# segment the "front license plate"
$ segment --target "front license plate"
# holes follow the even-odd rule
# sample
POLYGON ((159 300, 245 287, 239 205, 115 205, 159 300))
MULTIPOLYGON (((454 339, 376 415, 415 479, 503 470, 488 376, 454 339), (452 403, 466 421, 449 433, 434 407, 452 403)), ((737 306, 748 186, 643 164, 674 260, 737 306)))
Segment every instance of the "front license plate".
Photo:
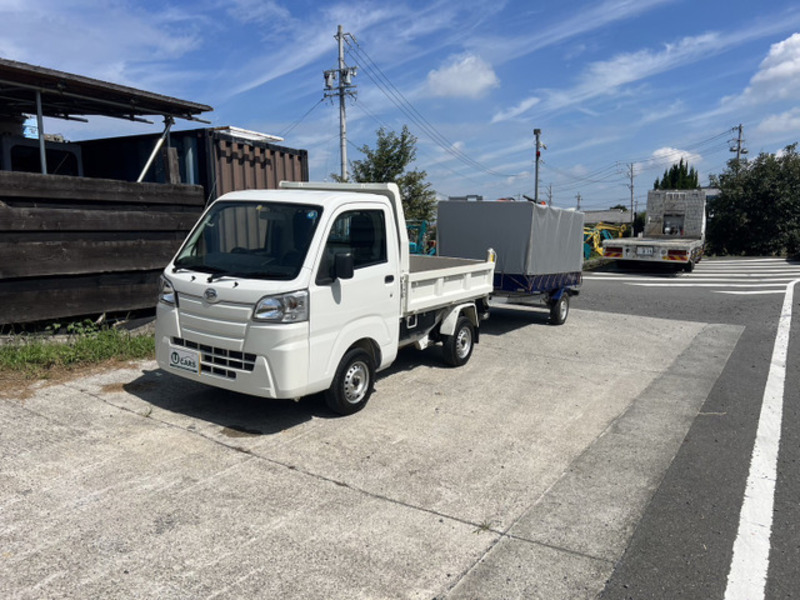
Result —
POLYGON ((177 349, 173 348, 170 352, 170 358, 169 363, 170 367, 187 371, 198 374, 200 370, 200 357, 199 353, 193 351, 182 349, 177 349))
POLYGON ((638 247, 637 250, 637 255, 641 255, 650 256, 654 254, 654 250, 653 247, 638 247))

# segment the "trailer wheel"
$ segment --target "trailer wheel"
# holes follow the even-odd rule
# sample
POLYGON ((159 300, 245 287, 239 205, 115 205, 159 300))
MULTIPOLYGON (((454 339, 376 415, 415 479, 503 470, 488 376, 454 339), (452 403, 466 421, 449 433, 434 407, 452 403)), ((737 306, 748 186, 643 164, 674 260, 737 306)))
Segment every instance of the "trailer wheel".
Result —
POLYGON ((473 350, 475 337, 472 322, 466 316, 460 316, 457 322, 453 335, 446 336, 443 343, 443 357, 446 364, 452 367, 458 367, 467 363, 471 356, 473 350))
POLYGON ((569 293, 564 292, 559 299, 551 303, 550 310, 550 323, 553 325, 561 325, 566 321, 569 313, 569 293))
POLYGON ((368 401, 373 391, 375 372, 372 358, 369 353, 360 348, 354 348, 346 353, 339 365, 330 388, 326 392, 325 396, 328 407, 335 412, 342 415, 350 415, 362 409, 368 401))

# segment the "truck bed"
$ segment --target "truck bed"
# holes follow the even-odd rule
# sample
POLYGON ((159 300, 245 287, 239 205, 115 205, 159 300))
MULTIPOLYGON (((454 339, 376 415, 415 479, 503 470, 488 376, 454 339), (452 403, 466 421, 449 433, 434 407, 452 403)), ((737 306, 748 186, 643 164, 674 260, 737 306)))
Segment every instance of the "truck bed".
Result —
POLYGON ((704 243, 702 239, 682 237, 650 237, 648 238, 621 238, 603 241, 603 245, 605 258, 633 261, 668 263, 687 266, 690 271, 694 264, 700 261, 703 255, 704 243))
POLYGON ((462 302, 468 302, 478 298, 488 296, 492 293, 495 263, 491 261, 420 255, 411 255, 410 260, 410 268, 405 287, 403 307, 404 315, 419 313, 462 302))

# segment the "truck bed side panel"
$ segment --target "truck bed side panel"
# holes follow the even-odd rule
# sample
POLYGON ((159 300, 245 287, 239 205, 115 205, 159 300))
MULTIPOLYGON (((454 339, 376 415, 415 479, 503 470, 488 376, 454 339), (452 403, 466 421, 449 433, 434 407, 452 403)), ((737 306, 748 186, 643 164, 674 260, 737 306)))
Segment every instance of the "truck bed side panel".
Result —
POLYGON ((404 314, 412 314, 450 305, 473 300, 490 295, 493 289, 494 262, 423 256, 411 256, 411 272, 407 275, 404 308, 404 314))

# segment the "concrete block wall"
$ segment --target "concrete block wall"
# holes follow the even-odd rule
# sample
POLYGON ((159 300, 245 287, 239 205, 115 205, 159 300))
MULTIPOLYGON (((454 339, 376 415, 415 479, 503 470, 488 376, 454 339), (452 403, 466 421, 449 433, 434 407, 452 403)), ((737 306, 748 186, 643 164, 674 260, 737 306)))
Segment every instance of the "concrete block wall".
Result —
POLYGON ((664 237, 663 230, 664 222, 663 218, 665 214, 685 214, 683 237, 698 238, 702 236, 706 201, 705 192, 701 190, 652 190, 648 192, 647 211, 647 219, 644 232, 644 237, 664 237))

